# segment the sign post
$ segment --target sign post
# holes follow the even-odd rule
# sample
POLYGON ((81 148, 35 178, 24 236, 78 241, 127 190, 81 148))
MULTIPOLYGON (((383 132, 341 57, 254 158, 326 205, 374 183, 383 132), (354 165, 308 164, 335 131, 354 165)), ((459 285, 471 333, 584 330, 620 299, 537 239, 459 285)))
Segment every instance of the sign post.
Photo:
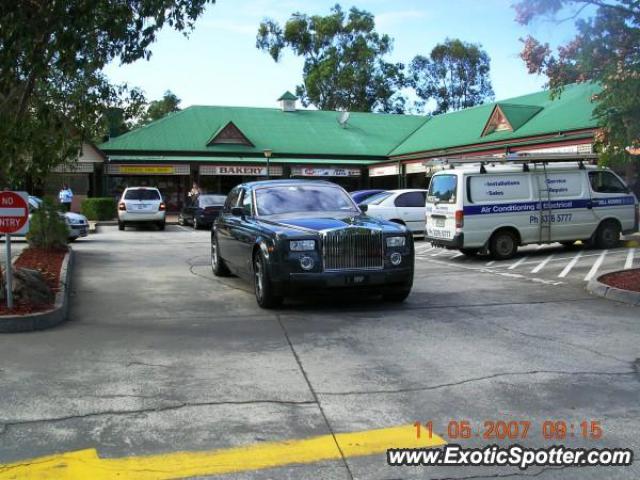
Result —
POLYGON ((6 266, 5 270, 6 274, 6 284, 7 309, 13 309, 12 277, 11 246, 11 234, 24 235, 28 232, 29 226, 29 221, 28 194, 25 192, 4 191, 0 193, 0 233, 5 233, 6 266))

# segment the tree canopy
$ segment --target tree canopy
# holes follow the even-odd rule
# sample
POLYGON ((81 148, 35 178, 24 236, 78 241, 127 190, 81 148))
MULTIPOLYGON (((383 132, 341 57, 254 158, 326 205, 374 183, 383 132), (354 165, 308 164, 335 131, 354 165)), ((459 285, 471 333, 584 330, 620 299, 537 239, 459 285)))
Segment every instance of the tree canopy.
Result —
POLYGON ((601 156, 604 161, 616 161, 628 159, 628 148, 640 148, 640 0, 613 0, 605 2, 598 0, 522 0, 515 4, 517 22, 526 25, 539 17, 569 20, 574 20, 578 34, 570 42, 553 52, 548 43, 544 43, 530 36, 523 40, 524 46, 521 55, 530 73, 547 75, 553 94, 560 95, 563 86, 573 82, 596 81, 602 88, 596 99, 595 115, 600 121, 604 134, 600 139, 601 156))
POLYGON ((418 97, 426 101, 435 100, 437 106, 432 113, 437 114, 469 107, 493 100, 494 94, 490 79, 490 58, 480 45, 473 44, 456 39, 446 39, 444 43, 436 45, 432 50, 429 57, 419 55, 414 58, 410 65, 411 81, 418 97))
POLYGON ((151 101, 147 107, 140 124, 142 125, 159 119, 170 113, 180 111, 179 104, 181 103, 181 99, 176 96, 171 90, 166 90, 162 98, 162 99, 151 101))
POLYGON ((13 183, 27 176, 43 177, 51 167, 77 155, 83 139, 92 138, 105 122, 105 114, 115 108, 126 110, 135 101, 140 92, 128 90, 127 85, 112 85, 102 72, 103 67, 113 60, 129 63, 151 55, 150 47, 160 29, 167 25, 179 31, 189 31, 210 0, 130 0, 124 3, 108 0, 34 0, 26 2, 0 2, 0 146, 0 174, 13 183))
POLYGON ((312 105, 320 109, 337 110, 394 112, 403 109, 403 100, 399 92, 405 81, 403 64, 387 62, 384 58, 392 51, 392 40, 388 35, 380 34, 375 30, 374 16, 367 11, 351 8, 347 14, 339 5, 335 5, 327 16, 294 13, 283 26, 268 18, 259 25, 256 44, 257 48, 269 53, 277 62, 286 48, 290 48, 294 54, 304 58, 303 83, 297 87, 296 92, 305 106, 312 105))

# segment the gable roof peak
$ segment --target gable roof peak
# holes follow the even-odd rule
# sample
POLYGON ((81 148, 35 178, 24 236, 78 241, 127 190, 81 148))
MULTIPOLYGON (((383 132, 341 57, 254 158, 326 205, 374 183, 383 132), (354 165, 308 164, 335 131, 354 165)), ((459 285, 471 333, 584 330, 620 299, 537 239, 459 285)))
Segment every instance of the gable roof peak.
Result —
POLYGON ((286 100, 295 101, 299 98, 297 97, 289 91, 288 90, 278 98, 277 101, 281 101, 286 100))

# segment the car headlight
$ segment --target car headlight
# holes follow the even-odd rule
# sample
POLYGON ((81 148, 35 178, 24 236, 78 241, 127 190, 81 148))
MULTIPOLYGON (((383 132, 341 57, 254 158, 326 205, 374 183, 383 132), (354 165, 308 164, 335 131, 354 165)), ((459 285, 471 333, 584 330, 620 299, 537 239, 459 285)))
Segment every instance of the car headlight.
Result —
POLYGON ((405 246, 406 238, 403 236, 394 236, 392 237, 387 237, 386 239, 386 243, 387 247, 403 247, 405 246))
POLYGON ((315 240, 291 240, 290 243, 290 251, 311 251, 315 250, 315 240))

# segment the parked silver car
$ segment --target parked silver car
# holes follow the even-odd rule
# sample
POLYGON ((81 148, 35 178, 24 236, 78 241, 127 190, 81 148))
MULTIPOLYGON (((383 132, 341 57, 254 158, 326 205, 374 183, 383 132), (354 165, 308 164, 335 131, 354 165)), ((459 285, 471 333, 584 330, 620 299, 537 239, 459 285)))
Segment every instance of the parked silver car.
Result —
POLYGON ((119 230, 124 230, 127 224, 131 224, 152 223, 157 225, 160 230, 164 230, 166 219, 166 207, 160 192, 157 188, 149 187, 130 187, 125 189, 118 203, 118 224, 119 230))
MULTIPOLYGON (((63 216, 69 232, 68 241, 73 242, 79 238, 88 236, 89 224, 87 217, 78 213, 70 212, 60 212, 60 216, 63 216)), ((36 209, 40 208, 43 202, 39 197, 33 196, 28 196, 29 210, 30 217, 32 213, 36 209)))

